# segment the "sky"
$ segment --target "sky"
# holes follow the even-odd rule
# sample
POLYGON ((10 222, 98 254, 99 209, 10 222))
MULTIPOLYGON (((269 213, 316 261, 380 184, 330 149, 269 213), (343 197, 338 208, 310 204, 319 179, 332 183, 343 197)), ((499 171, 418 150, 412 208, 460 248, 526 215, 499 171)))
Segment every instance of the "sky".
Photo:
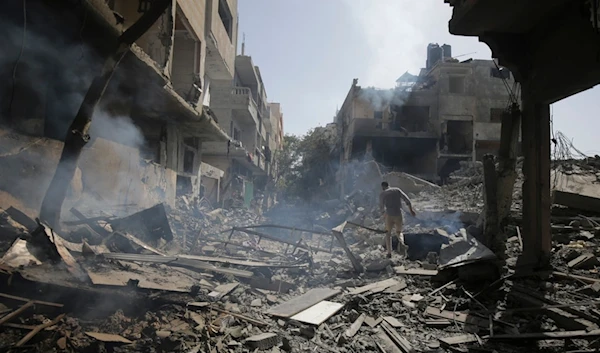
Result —
MULTIPOLYGON (((451 17, 451 7, 441 0, 238 0, 239 22, 238 53, 241 53, 241 43, 245 35, 245 55, 252 56, 254 64, 260 68, 269 101, 281 103, 284 116, 284 132, 301 136, 311 128, 332 122, 337 107, 341 106, 355 77, 361 87, 392 88, 395 84, 395 80, 406 71, 416 74, 425 64, 428 43, 451 44, 453 56, 462 59, 491 59, 491 50, 474 37, 453 36, 448 31, 448 22, 451 17)), ((572 140, 575 147, 587 154, 600 154, 600 141, 591 131, 600 131, 600 120, 596 115, 600 107, 600 88, 596 87, 556 103, 551 108, 554 131, 560 131, 572 140)))

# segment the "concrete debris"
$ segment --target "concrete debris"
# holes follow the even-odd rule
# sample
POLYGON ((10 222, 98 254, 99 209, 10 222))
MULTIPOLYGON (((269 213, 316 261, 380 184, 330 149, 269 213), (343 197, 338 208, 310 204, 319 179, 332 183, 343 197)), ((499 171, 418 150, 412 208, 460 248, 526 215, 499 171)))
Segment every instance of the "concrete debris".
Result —
MULTIPOLYGON (((293 208, 282 204, 261 217, 248 209, 217 208, 182 200, 175 209, 161 204, 126 217, 73 209, 74 220, 66 221, 60 233, 21 214, 18 209, 0 210, 0 309, 0 338, 5 348, 31 346, 33 351, 87 352, 110 346, 115 352, 245 352, 252 350, 307 352, 315 350, 342 353, 357 351, 410 352, 476 351, 519 352, 531 351, 521 342, 551 338, 567 342, 570 350, 600 349, 597 339, 600 313, 596 299, 600 289, 599 215, 561 206, 553 210, 554 270, 516 277, 516 258, 521 252, 519 203, 512 204, 511 223, 507 225, 506 261, 499 266, 494 253, 480 242, 482 204, 475 193, 483 181, 481 166, 470 163, 451 175, 446 186, 438 187, 402 173, 388 173, 381 177, 420 186, 410 192, 418 216, 406 216, 403 232, 408 251, 406 259, 396 252, 387 260, 382 231, 383 220, 361 189, 342 200, 330 200, 320 207, 291 218, 293 208)), ((544 344, 545 350, 559 352, 562 346, 544 344)))
POLYGON ((273 333, 264 333, 247 338, 245 342, 252 348, 257 349, 264 350, 269 349, 277 345, 279 340, 277 334, 273 333))

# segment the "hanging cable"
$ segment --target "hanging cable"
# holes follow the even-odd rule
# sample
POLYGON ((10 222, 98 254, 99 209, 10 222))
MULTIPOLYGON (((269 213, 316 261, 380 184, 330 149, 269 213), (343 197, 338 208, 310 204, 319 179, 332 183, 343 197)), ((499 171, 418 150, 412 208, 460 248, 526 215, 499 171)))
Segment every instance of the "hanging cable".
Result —
MULTIPOLYGON (((507 79, 503 77, 501 77, 503 83, 511 101, 511 104, 518 104, 518 101, 516 96, 508 83, 507 79)), ((501 73, 503 69, 499 67, 499 66, 494 59, 493 61, 495 66, 497 70, 501 73)))
POLYGON ((27 27, 27 11, 26 0, 23 0, 23 34, 22 43, 19 54, 13 68, 12 79, 12 84, 11 93, 10 97, 7 111, 9 115, 11 114, 13 101, 14 101, 15 90, 17 69, 21 59, 22 59, 23 54, 26 43, 27 27))

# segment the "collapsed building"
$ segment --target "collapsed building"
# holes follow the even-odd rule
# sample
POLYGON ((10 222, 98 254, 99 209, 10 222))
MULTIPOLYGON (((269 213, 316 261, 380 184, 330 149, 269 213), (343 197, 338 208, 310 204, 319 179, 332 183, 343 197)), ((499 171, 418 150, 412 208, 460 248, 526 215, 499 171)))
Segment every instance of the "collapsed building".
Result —
MULTIPOLYGON (((65 208, 77 203, 109 206, 126 205, 142 208, 161 202, 174 206, 177 197, 185 195, 190 199, 205 198, 216 204, 221 201, 223 178, 232 173, 229 169, 222 170, 207 163, 202 154, 207 143, 221 143, 224 154, 231 139, 229 131, 212 108, 211 91, 217 93, 212 99, 219 103, 218 87, 234 80, 238 35, 237 0, 210 0, 202 1, 174 0, 171 6, 131 48, 116 71, 94 114, 90 141, 83 150, 65 208)), ((94 76, 98 74, 121 33, 131 27, 149 8, 151 2, 118 0, 73 2, 69 1, 46 2, 32 0, 7 4, 0 15, 0 26, 6 34, 0 40, 4 49, 0 57, 0 76, 7 84, 0 88, 1 126, 0 156, 2 205, 7 206, 18 199, 23 209, 38 210, 57 165, 68 129, 94 76)))
POLYGON ((352 160, 368 155, 380 163, 395 170, 408 173, 432 181, 437 181, 458 168, 458 161, 478 161, 487 153, 495 153, 499 147, 502 115, 510 105, 511 97, 510 87, 514 81, 509 71, 499 67, 491 60, 466 60, 461 62, 451 57, 451 46, 430 44, 427 49, 426 67, 416 76, 406 72, 397 81, 397 87, 392 89, 364 88, 358 85, 358 79, 354 80, 349 92, 335 119, 339 131, 340 159, 342 167, 352 160))

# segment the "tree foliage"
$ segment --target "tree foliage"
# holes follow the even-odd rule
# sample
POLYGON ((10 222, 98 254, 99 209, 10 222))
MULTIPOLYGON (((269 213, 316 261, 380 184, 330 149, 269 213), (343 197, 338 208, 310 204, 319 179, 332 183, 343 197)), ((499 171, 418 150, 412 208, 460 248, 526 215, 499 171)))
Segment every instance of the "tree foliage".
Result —
POLYGON ((284 144, 283 148, 275 157, 277 161, 279 170, 276 181, 278 191, 281 197, 288 200, 300 198, 308 201, 326 182, 332 178, 333 174, 332 163, 333 159, 331 155, 332 145, 331 137, 326 129, 322 128, 316 128, 311 130, 305 135, 300 137, 293 135, 286 135, 284 138, 284 144))

